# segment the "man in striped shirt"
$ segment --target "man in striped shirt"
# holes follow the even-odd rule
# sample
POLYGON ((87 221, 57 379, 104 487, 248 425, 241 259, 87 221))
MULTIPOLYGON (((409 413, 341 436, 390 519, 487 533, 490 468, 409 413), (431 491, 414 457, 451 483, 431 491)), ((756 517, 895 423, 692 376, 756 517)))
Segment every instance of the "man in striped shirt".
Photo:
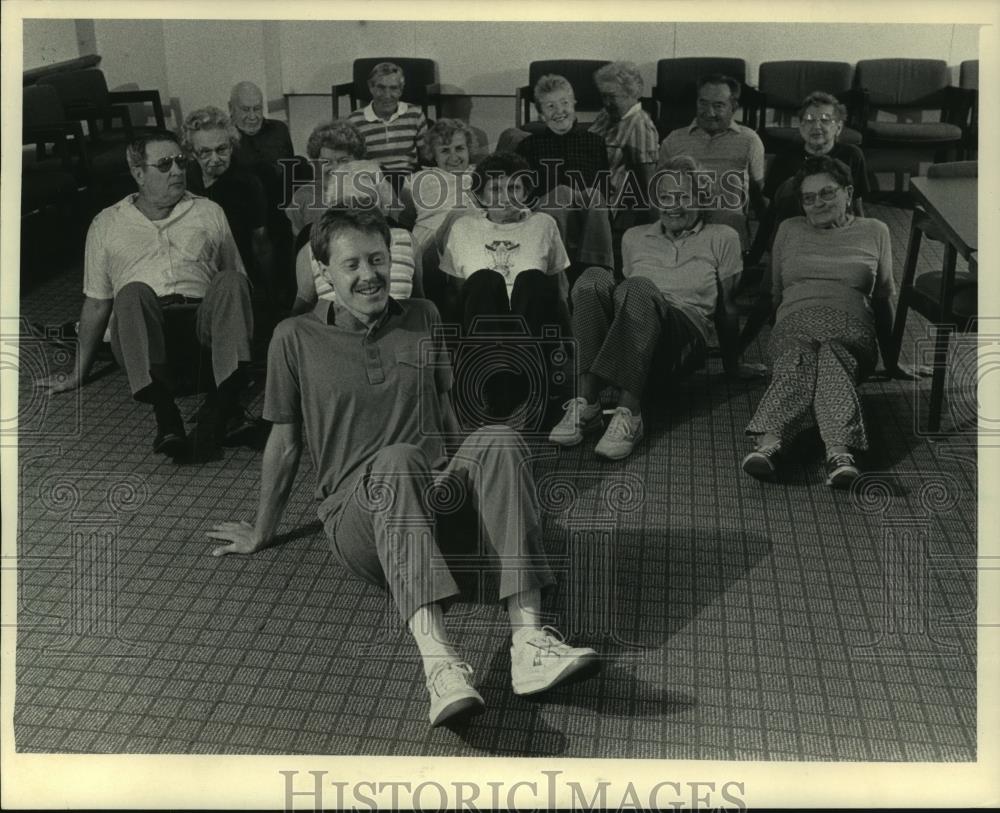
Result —
POLYGON ((404 86, 404 76, 401 68, 393 63, 383 62, 376 65, 369 74, 368 85, 373 101, 365 107, 351 113, 348 120, 364 138, 366 157, 377 161, 388 171, 394 173, 411 173, 418 167, 418 152, 422 147, 427 125, 426 119, 419 107, 400 100, 404 86))

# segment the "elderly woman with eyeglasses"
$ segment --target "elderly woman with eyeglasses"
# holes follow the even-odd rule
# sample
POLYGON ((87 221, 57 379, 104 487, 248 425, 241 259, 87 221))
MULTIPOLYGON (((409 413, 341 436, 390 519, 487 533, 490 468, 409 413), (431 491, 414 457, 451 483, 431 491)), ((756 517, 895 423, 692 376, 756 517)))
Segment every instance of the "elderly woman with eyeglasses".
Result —
POLYGON ((187 167, 187 187, 193 193, 210 199, 222 208, 253 287, 254 310, 256 316, 258 345, 265 344, 275 320, 274 305, 283 287, 267 228, 267 203, 263 184, 256 174, 233 164, 232 157, 242 137, 228 115, 217 107, 209 106, 194 111, 187 116, 182 127, 182 145, 187 155, 195 158, 187 167))
POLYGON ((775 475, 784 451, 799 432, 816 424, 826 449, 827 485, 846 488, 861 474, 855 456, 868 448, 868 434, 856 385, 874 369, 879 348, 887 373, 898 378, 913 378, 917 373, 899 366, 892 340, 893 311, 891 301, 894 291, 889 228, 879 220, 857 216, 850 210, 854 189, 848 166, 828 156, 807 158, 793 181, 805 215, 788 219, 780 225, 772 250, 772 303, 777 312, 769 348, 774 376, 746 431, 756 437, 756 447, 743 461, 744 472, 761 479, 775 475))

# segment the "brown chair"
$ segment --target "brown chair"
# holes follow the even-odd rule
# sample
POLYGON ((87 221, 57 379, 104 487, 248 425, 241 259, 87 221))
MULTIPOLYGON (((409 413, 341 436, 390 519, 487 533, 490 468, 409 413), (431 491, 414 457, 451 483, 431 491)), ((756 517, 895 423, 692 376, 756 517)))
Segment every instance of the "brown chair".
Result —
POLYGON ((351 81, 332 85, 331 89, 333 118, 338 118, 340 99, 346 95, 349 100, 349 113, 370 103, 372 98, 368 86, 368 76, 376 65, 383 62, 390 62, 398 66, 403 71, 404 85, 401 100, 419 106, 426 117, 430 106, 435 108, 435 117, 439 117, 440 89, 438 85, 438 77, 437 65, 434 60, 421 58, 387 57, 358 58, 354 61, 352 71, 353 77, 351 81))
POLYGON ((848 120, 839 138, 839 142, 861 146, 862 140, 858 118, 863 122, 863 95, 852 87, 852 69, 850 64, 843 62, 788 60, 761 63, 758 76, 758 89, 763 96, 759 120, 759 132, 768 152, 777 152, 803 142, 795 119, 803 101, 813 91, 824 91, 837 98, 848 107, 848 120), (770 111, 772 122, 767 121, 770 111))
MULTIPOLYGON (((966 257, 970 270, 963 273, 956 273, 957 248, 945 238, 928 214, 920 208, 914 208, 893 333, 894 352, 898 355, 901 349, 908 309, 915 310, 935 326, 934 366, 928 418, 928 431, 939 432, 943 400, 948 347, 951 331, 964 332, 974 328, 978 309, 977 259, 974 252, 966 257), (944 259, 942 271, 916 274, 921 242, 924 235, 944 243, 944 259)), ((974 160, 930 165, 927 178, 973 178, 978 176, 978 164, 974 160)))
POLYGON ((544 123, 531 120, 534 106, 534 86, 541 77, 550 74, 562 76, 570 83, 574 91, 577 112, 592 113, 600 111, 603 107, 602 99, 594 80, 594 74, 599 68, 611 63, 607 60, 571 59, 534 61, 530 63, 528 84, 516 89, 515 126, 528 132, 539 132, 545 129, 544 123))
POLYGON ((895 172, 897 190, 901 188, 902 173, 915 174, 920 161, 941 161, 954 160, 962 145, 963 136, 962 123, 967 121, 974 92, 950 86, 950 74, 946 61, 929 59, 875 59, 858 61, 855 76, 855 87, 864 92, 867 102, 867 115, 863 135, 870 171, 885 170, 895 172), (879 113, 895 115, 895 121, 878 120, 879 113), (924 121, 928 112, 938 120, 924 121))

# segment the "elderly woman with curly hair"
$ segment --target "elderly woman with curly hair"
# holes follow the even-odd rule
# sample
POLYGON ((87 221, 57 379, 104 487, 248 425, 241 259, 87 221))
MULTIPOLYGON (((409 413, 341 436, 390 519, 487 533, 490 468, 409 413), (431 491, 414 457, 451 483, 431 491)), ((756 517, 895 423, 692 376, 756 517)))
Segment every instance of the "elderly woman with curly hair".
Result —
POLYGON ((627 229, 650 221, 649 208, 641 199, 645 197, 658 160, 659 150, 659 135, 653 122, 639 102, 645 85, 637 66, 631 62, 615 62, 604 66, 595 72, 594 79, 602 98, 604 109, 591 125, 590 131, 604 138, 610 172, 608 193, 613 215, 612 224, 616 267, 621 268, 620 251, 621 239, 627 229), (640 197, 640 205, 624 206, 624 201, 636 195, 640 197))
POLYGON ((267 333, 270 320, 263 318, 286 286, 274 276, 279 273, 267 229, 267 201, 262 183, 256 174, 232 164, 233 153, 240 141, 240 133, 226 113, 217 107, 209 106, 194 111, 187 116, 182 126, 182 148, 195 160, 188 165, 187 186, 192 193, 208 198, 223 209, 253 288, 259 333, 267 333))
POLYGON ((908 379, 924 373, 900 367, 892 340, 894 286, 889 228, 882 221, 853 215, 851 204, 854 191, 850 171, 845 164, 828 156, 807 158, 793 181, 805 215, 787 219, 779 227, 772 250, 772 303, 777 312, 769 348, 774 376, 746 431, 757 438, 756 447, 743 461, 744 472, 761 479, 775 475, 784 450, 800 431, 816 424, 826 449, 827 485, 843 488, 849 486, 861 473, 855 456, 868 448, 869 439, 857 386, 874 369, 879 348, 887 372, 894 377, 908 379))
POLYGON ((310 135, 306 147, 307 157, 316 165, 322 168, 313 183, 298 187, 293 195, 293 207, 285 210, 295 235, 299 234, 305 225, 318 220, 326 209, 322 196, 325 183, 329 175, 345 164, 365 157, 364 139, 353 125, 343 120, 336 120, 315 126, 310 135))
POLYGON ((414 216, 413 236, 416 245, 421 251, 434 246, 435 235, 451 211, 473 208, 475 202, 471 192, 472 179, 470 159, 473 142, 473 132, 465 122, 457 119, 441 118, 429 129, 424 141, 423 158, 428 167, 408 178, 401 195, 404 205, 413 207, 414 216))

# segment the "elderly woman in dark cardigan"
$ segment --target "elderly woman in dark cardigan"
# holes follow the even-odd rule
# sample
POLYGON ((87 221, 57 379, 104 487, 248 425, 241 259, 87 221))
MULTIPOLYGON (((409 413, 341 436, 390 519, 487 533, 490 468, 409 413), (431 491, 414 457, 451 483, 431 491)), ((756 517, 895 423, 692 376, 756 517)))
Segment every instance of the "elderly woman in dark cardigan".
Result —
POLYGON ((850 170, 840 161, 824 156, 807 159, 794 181, 805 215, 784 220, 777 233, 772 250, 772 303, 777 315, 768 350, 773 364, 773 378, 746 431, 757 438, 756 448, 743 461, 744 472, 763 479, 775 474, 783 449, 802 430, 817 425, 826 449, 827 485, 847 488, 860 473, 855 455, 868 448, 868 435, 856 386, 874 369, 879 348, 887 373, 896 378, 912 378, 925 372, 901 368, 892 341, 894 287, 889 228, 880 220, 855 216, 851 210, 853 188, 850 170))

